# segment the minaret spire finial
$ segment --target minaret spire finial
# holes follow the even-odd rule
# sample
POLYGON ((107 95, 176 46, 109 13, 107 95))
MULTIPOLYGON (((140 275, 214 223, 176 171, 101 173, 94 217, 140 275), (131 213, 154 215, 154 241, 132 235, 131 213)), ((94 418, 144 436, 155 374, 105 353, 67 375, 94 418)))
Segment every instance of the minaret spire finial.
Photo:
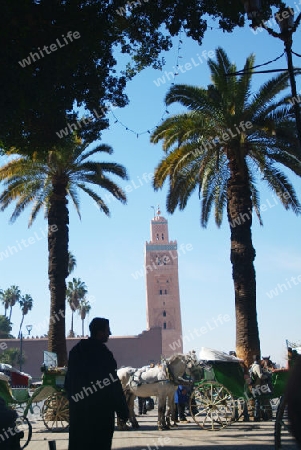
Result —
POLYGON ((157 216, 160 216, 161 213, 159 205, 157 207, 157 216))

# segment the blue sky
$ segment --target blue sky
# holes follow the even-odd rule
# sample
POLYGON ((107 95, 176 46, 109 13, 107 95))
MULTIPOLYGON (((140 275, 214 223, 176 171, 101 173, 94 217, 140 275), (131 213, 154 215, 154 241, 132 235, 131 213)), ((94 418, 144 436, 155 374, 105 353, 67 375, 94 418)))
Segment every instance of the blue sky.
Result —
MULTIPOLYGON (((77 267, 73 275, 86 283, 92 307, 88 321, 94 316, 104 316, 110 319, 113 335, 136 335, 146 328, 146 310, 145 277, 139 275, 144 263, 144 245, 150 238, 150 221, 153 216, 152 206, 160 205, 162 215, 168 219, 170 239, 189 247, 189 251, 179 253, 179 273, 183 334, 186 338, 183 350, 199 349, 205 346, 228 352, 235 349, 235 324, 234 295, 230 259, 230 231, 226 219, 218 230, 212 217, 206 230, 200 227, 200 208, 197 193, 191 198, 185 211, 167 215, 165 207, 166 189, 155 193, 150 183, 155 168, 163 155, 161 145, 149 144, 149 133, 161 120, 165 110, 163 99, 173 80, 178 53, 178 38, 175 45, 165 56, 166 64, 162 72, 148 68, 129 83, 127 90, 130 101, 129 106, 109 112, 110 128, 103 133, 102 142, 113 146, 114 154, 106 160, 122 163, 128 170, 130 180, 120 183, 128 191, 128 204, 124 206, 108 198, 111 218, 104 216, 87 196, 81 195, 81 222, 70 204, 70 249, 77 259, 77 267), (208 327, 208 332, 197 337, 193 330, 208 327), (217 316, 229 316, 230 320, 216 322, 217 316)), ((263 227, 254 219, 253 232, 253 244, 256 250, 256 261, 258 316, 262 355, 270 355, 275 362, 285 362, 285 340, 300 341, 300 293, 301 289, 300 218, 284 210, 264 184, 261 184, 261 202, 266 204, 266 210, 262 213, 263 227)), ((14 284, 20 287, 22 294, 31 294, 35 305, 24 321, 23 334, 27 324, 32 324, 34 336, 46 333, 50 305, 47 272, 47 243, 46 222, 41 213, 31 228, 27 228, 29 209, 13 224, 8 223, 11 209, 0 215, 1 224, 0 253, 15 245, 18 249, 0 260, 0 288, 5 289, 14 284)), ((218 46, 223 47, 240 70, 247 56, 255 52, 257 65, 274 59, 283 52, 283 42, 266 34, 264 30, 256 34, 247 26, 230 34, 222 33, 211 19, 202 46, 183 36, 178 62, 182 67, 174 82, 206 86, 210 83, 209 72, 206 60, 218 46)), ((12 313, 13 331, 16 335, 22 315, 17 305, 12 313)), ((256 74, 253 78, 254 91, 273 74, 256 74)), ((264 68, 270 69, 286 68, 286 61, 284 57, 264 68)), ((294 36, 293 50, 300 54, 300 26, 294 36)), ((290 176, 299 194, 301 185, 300 179, 290 176)), ((81 334, 80 318, 75 316, 75 332, 81 334)), ((176 105, 168 108, 170 114, 184 109, 176 105)), ((68 310, 66 322, 67 332, 70 327, 70 314, 68 310)), ((301 4, 290 2, 290 6, 301 9, 301 4)), ((301 80, 297 78, 297 91, 301 90, 301 80)), ((300 67, 300 59, 295 57, 294 64, 300 67)))

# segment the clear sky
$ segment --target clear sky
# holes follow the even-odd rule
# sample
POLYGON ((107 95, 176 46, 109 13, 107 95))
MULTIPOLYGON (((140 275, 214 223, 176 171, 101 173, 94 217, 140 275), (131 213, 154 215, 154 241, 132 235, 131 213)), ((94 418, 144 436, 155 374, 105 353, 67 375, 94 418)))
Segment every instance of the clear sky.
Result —
MULTIPOLYGON (((228 352, 235 349, 235 322, 234 295, 230 259, 230 230, 226 219, 218 230, 212 217, 206 230, 200 227, 200 208, 197 193, 191 198, 185 211, 168 215, 165 208, 166 189, 154 193, 150 179, 163 154, 161 145, 149 144, 149 132, 160 122, 165 111, 163 99, 172 82, 208 86, 210 79, 206 58, 213 56, 218 45, 224 48, 238 69, 242 69, 246 56, 255 52, 257 65, 279 57, 283 51, 283 42, 270 36, 263 29, 256 34, 247 26, 230 34, 222 33, 211 19, 202 46, 183 36, 180 51, 176 38, 174 48, 165 54, 166 64, 162 72, 148 68, 129 83, 127 90, 130 101, 129 106, 109 112, 110 128, 103 133, 102 142, 113 146, 114 154, 104 159, 121 163, 128 169, 130 180, 120 183, 128 192, 128 204, 124 207, 104 195, 111 210, 110 219, 101 213, 87 196, 81 195, 81 222, 70 204, 70 251, 76 256, 77 266, 72 276, 81 278, 87 285, 92 308, 85 328, 94 315, 109 317, 113 335, 135 335, 146 329, 146 309, 145 278, 142 274, 145 242, 150 239, 150 222, 154 213, 153 207, 160 205, 162 215, 168 219, 170 240, 177 240, 179 248, 189 245, 190 251, 179 251, 179 275, 184 345, 185 351, 205 346, 228 352), (208 332, 198 336, 194 331, 207 326, 208 332), (179 75, 174 76, 178 53, 178 62, 182 67, 178 69, 179 75), (219 315, 229 316, 230 320, 217 320, 219 315)), ((300 341, 300 297, 301 287, 300 218, 283 208, 264 184, 261 184, 261 202, 266 204, 266 210, 262 213, 263 227, 254 218, 253 233, 253 244, 256 250, 257 306, 262 355, 271 355, 272 360, 280 363, 285 361, 285 340, 300 341)), ((11 209, 1 214, 0 261, 0 288, 6 289, 13 284, 20 286, 22 294, 30 294, 34 301, 34 308, 25 319, 23 329, 25 336, 27 323, 33 325, 33 336, 40 336, 47 332, 50 300, 47 273, 47 223, 41 213, 31 228, 27 228, 29 209, 13 224, 8 224, 11 209), (17 252, 9 247, 17 247, 17 252)), ((13 333, 17 335, 21 317, 20 307, 16 306, 12 312, 13 333)), ((253 90, 274 74, 256 74, 253 78, 253 90)), ((262 69, 286 68, 286 59, 283 55, 279 60, 262 69)), ((293 50, 300 54, 300 26, 294 36, 293 50)), ((75 333, 81 334, 81 320, 75 315, 75 333)), ((178 105, 168 108, 169 114, 185 110, 178 105)), ((288 2, 297 12, 301 10, 301 2, 288 2)), ((301 181, 291 176, 300 195, 301 181)), ((70 312, 68 311, 66 322, 67 333, 70 328, 70 312)), ((301 66, 300 58, 294 57, 295 66, 301 66)), ((297 78, 297 91, 301 89, 301 80, 297 78)))

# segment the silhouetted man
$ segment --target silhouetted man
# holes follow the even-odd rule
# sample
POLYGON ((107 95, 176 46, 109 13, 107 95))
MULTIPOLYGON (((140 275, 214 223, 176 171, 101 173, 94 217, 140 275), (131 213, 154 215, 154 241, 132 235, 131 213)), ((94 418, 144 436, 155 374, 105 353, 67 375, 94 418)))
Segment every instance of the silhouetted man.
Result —
POLYGON ((83 339, 73 347, 69 354, 68 369, 65 381, 65 388, 68 394, 70 415, 69 422, 69 450, 97 449, 106 450, 111 450, 114 427, 115 411, 120 418, 126 422, 129 414, 121 384, 116 373, 117 366, 114 357, 105 344, 111 334, 108 319, 100 318, 94 318, 89 326, 91 337, 87 339, 83 339))

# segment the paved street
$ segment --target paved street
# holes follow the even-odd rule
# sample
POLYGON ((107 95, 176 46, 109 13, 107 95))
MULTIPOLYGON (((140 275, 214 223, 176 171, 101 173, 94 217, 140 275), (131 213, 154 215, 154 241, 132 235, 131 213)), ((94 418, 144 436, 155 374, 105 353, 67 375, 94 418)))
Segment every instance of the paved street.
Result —
MULTIPOLYGON (((166 431, 158 431, 156 428, 156 410, 148 412, 147 416, 137 417, 141 426, 139 431, 132 430, 128 431, 114 431, 113 449, 131 450, 156 450, 160 449, 169 450, 180 449, 195 450, 201 448, 203 450, 217 448, 225 450, 238 449, 242 448, 248 450, 274 450, 273 436, 274 428, 274 422, 268 422, 252 423, 237 422, 226 428, 217 432, 211 432, 202 430, 193 422, 186 424, 179 424, 177 428, 166 431)), ((46 430, 42 421, 36 420, 33 424, 33 437, 27 448, 29 450, 49 450, 48 441, 55 440, 57 450, 68 450, 68 433, 51 433, 46 430)), ((283 450, 297 450, 295 445, 287 436, 283 443, 283 450)))

